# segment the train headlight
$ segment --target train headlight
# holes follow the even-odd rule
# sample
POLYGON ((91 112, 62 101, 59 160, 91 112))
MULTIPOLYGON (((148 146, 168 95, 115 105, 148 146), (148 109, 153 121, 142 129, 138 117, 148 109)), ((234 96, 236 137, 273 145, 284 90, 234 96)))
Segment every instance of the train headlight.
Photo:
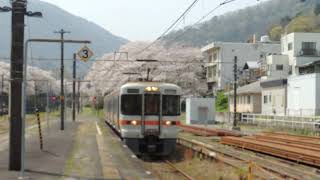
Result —
POLYGON ((147 87, 146 86, 145 91, 152 91, 152 87, 147 87))
POLYGON ((152 87, 146 87, 145 90, 147 92, 155 92, 159 91, 159 87, 154 87, 150 86, 152 87))
POLYGON ((131 121, 131 125, 137 125, 138 123, 138 122, 134 120, 135 121, 131 121))
POLYGON ((157 87, 151 87, 152 91, 159 91, 159 88, 157 87))
POLYGON ((165 121, 165 125, 169 126, 173 123, 171 121, 165 121))

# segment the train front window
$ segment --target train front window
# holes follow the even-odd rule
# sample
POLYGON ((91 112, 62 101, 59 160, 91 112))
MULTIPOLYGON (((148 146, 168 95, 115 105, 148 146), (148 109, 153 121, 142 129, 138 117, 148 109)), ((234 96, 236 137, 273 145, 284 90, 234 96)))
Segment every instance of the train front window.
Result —
POLYGON ((142 95, 134 94, 135 95, 132 94, 128 95, 122 95, 121 98, 121 111, 123 115, 141 115, 142 109, 142 95))
POLYGON ((162 114, 166 116, 176 116, 180 115, 180 96, 174 95, 163 95, 162 106, 162 114))
POLYGON ((145 97, 145 115, 159 115, 160 113, 160 95, 156 94, 146 94, 145 97))

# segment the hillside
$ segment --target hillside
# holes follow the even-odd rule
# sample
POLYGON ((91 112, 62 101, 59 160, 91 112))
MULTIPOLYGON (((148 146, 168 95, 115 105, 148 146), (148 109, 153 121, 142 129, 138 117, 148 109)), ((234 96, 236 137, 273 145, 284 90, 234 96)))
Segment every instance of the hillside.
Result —
POLYGON ((212 41, 245 41, 255 34, 259 37, 262 35, 268 34, 269 30, 275 25, 286 23, 296 16, 299 15, 309 15, 316 5, 319 0, 268 0, 270 1, 262 2, 257 5, 233 12, 225 14, 220 16, 216 16, 205 22, 196 26, 189 27, 173 32, 166 36, 164 40, 169 44, 176 43, 176 41, 196 46, 202 46, 212 41))
MULTIPOLYGON (((101 56, 107 52, 112 52, 127 42, 127 40, 112 34, 98 25, 79 17, 73 15, 65 11, 54 5, 38 0, 28 0, 28 10, 35 11, 42 11, 44 18, 26 18, 25 38, 60 38, 60 34, 54 34, 54 31, 64 29, 72 33, 64 35, 66 39, 70 39, 91 40, 93 44, 89 45, 94 51, 96 56, 97 57, 101 56)), ((0 37, 1 41, 0 46, 0 57, 10 57, 10 45, 11 37, 10 33, 11 29, 11 13, 0 13, 0 37)), ((52 45, 44 44, 35 44, 31 46, 32 52, 32 57, 39 58, 43 57, 50 58, 60 58, 60 44, 50 44, 52 45)), ((40 62, 34 61, 32 65, 47 69, 56 69, 60 63, 52 61, 40 62)), ((82 45, 69 45, 71 44, 65 46, 65 54, 66 58, 72 58, 74 52, 78 51, 82 45)), ((80 64, 79 70, 83 73, 90 67, 91 63, 86 64, 80 64)), ((67 62, 69 68, 71 63, 72 62, 67 62)), ((0 5, 4 5, 3 0, 0 5)), ((67 68, 67 71, 72 71, 67 68)))
MULTIPOLYGON (((120 50, 129 52, 129 62, 95 62, 89 72, 84 79, 92 81, 91 83, 85 84, 81 87, 82 92, 92 95, 101 95, 112 92, 115 88, 120 86, 129 81, 135 81, 139 78, 146 78, 147 74, 147 69, 151 68, 150 80, 165 82, 174 83, 182 87, 184 96, 191 96, 193 95, 198 96, 205 95, 207 90, 206 81, 204 75, 202 59, 203 59, 200 49, 188 46, 174 45, 176 46, 166 47, 160 43, 154 45, 148 50, 137 56, 137 52, 141 51, 141 47, 145 47, 148 43, 144 42, 131 42, 121 47, 120 50), (155 63, 137 62, 133 60, 139 57, 145 57, 151 59, 158 59, 160 62, 155 63), (127 75, 122 73, 138 73, 138 75, 127 75)), ((103 56, 104 59, 109 59, 113 57, 112 53, 103 56)))

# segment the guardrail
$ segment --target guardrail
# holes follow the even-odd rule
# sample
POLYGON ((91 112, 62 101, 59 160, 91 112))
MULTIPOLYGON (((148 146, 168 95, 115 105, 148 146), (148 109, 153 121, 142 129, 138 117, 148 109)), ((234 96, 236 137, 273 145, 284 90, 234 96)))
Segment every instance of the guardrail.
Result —
POLYGON ((240 122, 243 123, 249 124, 264 125, 268 127, 273 126, 278 126, 290 128, 295 129, 309 129, 315 131, 320 131, 320 117, 313 117, 293 116, 286 116, 272 115, 254 114, 242 113, 240 122))

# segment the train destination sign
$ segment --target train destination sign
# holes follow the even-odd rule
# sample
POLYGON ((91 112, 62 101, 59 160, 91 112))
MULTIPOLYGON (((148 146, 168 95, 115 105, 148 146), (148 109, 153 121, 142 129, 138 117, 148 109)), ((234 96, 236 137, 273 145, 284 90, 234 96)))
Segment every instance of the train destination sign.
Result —
POLYGON ((79 58, 84 62, 87 62, 94 54, 93 52, 89 47, 85 46, 81 48, 78 53, 79 58))

